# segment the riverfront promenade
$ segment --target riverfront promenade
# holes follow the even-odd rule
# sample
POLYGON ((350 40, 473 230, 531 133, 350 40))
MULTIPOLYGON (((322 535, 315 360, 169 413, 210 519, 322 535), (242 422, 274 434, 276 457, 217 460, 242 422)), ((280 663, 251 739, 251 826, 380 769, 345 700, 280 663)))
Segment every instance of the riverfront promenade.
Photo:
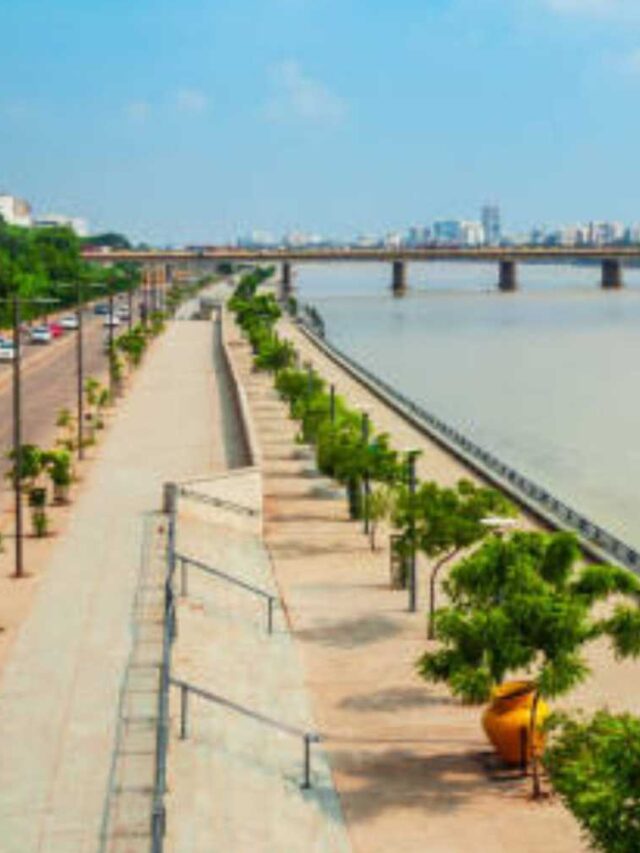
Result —
MULTIPOLYGON (((358 523, 349 522, 345 500, 325 500, 315 494, 327 481, 310 475, 311 463, 295 459, 295 424, 288 420, 286 409, 273 390, 271 376, 252 372, 248 346, 237 339, 232 349, 247 391, 263 453, 266 537, 312 696, 315 719, 324 737, 353 849, 365 853, 395 851, 441 853, 536 851, 543 848, 551 853, 576 853, 585 849, 572 817, 555 801, 535 806, 528 797, 531 782, 499 767, 480 728, 481 709, 464 707, 450 697, 445 687, 426 685, 414 672, 414 662, 426 647, 423 587, 419 614, 407 613, 406 592, 389 590, 388 550, 372 553, 358 523)), ((304 361, 312 360, 324 377, 334 380, 351 405, 368 405, 375 426, 389 430, 396 445, 403 443, 424 450, 420 473, 450 482, 469 474, 456 460, 435 448, 363 389, 329 364, 286 320, 281 329, 294 341, 304 361)))
POLYGON ((30 614, 12 648, 0 686, 0 849, 5 853, 77 853, 97 849, 114 739, 120 686, 131 643, 132 604, 138 578, 144 514, 159 508, 163 482, 218 470, 225 464, 223 445, 215 437, 222 434, 212 358, 212 329, 209 323, 174 323, 154 346, 116 416, 86 480, 66 533, 53 547, 30 614))

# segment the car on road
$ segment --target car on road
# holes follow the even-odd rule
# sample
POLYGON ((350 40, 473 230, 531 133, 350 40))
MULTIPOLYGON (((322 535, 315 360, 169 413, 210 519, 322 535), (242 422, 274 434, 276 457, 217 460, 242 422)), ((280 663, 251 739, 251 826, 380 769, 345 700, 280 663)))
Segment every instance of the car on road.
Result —
POLYGON ((49 344, 52 339, 52 334, 50 328, 45 325, 33 327, 30 332, 30 339, 32 344, 49 344))
POLYGON ((93 311, 95 315, 105 315, 109 314, 109 307, 108 303, 96 303, 94 306, 93 311))
POLYGON ((117 315, 113 314, 114 315, 109 315, 105 316, 103 323, 104 328, 114 327, 118 327, 120 324, 120 320, 117 315))
POLYGON ((0 362, 7 362, 15 360, 15 349, 12 342, 6 339, 0 338, 0 362))
POLYGON ((63 316, 60 322, 61 327, 65 330, 77 330, 79 325, 78 318, 76 314, 71 314, 63 316))
POLYGON ((129 309, 127 305, 122 305, 117 308, 116 316, 121 320, 126 321, 130 320, 130 313, 129 309))

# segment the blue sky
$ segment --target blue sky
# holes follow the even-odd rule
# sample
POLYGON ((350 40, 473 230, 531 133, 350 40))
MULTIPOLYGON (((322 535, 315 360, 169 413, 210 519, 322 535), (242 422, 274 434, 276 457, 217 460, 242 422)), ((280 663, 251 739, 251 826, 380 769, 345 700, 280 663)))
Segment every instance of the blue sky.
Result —
POLYGON ((399 228, 445 216, 476 217, 483 201, 498 200, 511 227, 594 218, 640 220, 640 0, 207 0, 18 0, 0 0, 3 40, 0 56, 0 188, 29 197, 41 212, 52 209, 87 216, 96 228, 116 228, 141 239, 167 242, 227 240, 240 231, 261 227, 279 234, 292 228, 340 236, 399 228))

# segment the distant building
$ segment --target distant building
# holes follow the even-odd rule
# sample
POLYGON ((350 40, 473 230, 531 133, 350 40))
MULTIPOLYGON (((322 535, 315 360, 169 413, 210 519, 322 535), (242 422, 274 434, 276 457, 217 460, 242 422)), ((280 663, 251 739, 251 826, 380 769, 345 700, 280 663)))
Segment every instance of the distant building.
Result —
POLYGON ((0 193, 0 215, 7 224, 28 227, 32 226, 32 212, 30 204, 24 199, 8 194, 0 193))
POLYGON ((433 240, 437 245, 448 246, 481 246, 485 241, 485 234, 483 224, 477 221, 457 220, 442 220, 434 223, 433 228, 433 240))
POLYGON ((257 248, 264 248, 275 247, 278 243, 277 239, 270 233, 266 231, 255 230, 246 235, 238 238, 236 243, 239 248, 246 248, 250 249, 257 248))
POLYGON ((494 204, 488 204, 482 207, 481 216, 481 220, 484 231, 484 240, 486 245, 493 246, 499 245, 502 237, 501 224, 501 219, 499 206, 494 204))
POLYGON ((68 216, 60 214, 51 213, 40 216, 33 221, 34 227, 39 228, 64 227, 71 228, 78 237, 87 237, 89 232, 87 220, 81 218, 68 216))
POLYGON ((431 229, 427 227, 415 226, 408 230, 405 241, 407 246, 414 248, 428 245, 431 239, 431 229))

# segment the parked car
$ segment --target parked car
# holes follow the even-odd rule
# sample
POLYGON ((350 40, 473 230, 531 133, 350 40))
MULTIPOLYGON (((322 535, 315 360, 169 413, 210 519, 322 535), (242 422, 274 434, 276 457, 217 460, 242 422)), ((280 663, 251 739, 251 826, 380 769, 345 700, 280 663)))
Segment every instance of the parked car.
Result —
POLYGON ((49 344, 52 339, 52 334, 50 328, 44 324, 40 326, 36 326, 31 329, 30 336, 31 342, 35 344, 49 344))
POLYGON ((78 318, 76 314, 70 314, 63 317, 60 322, 61 327, 65 330, 77 330, 79 325, 78 318))
POLYGON ((105 315, 109 314, 109 307, 108 303, 95 303, 93 310, 95 315, 105 315))
POLYGON ((62 325, 58 322, 52 322, 48 324, 48 326, 51 332, 52 338, 56 339, 62 336, 64 331, 62 325))
POLYGON ((114 327, 118 327, 120 324, 120 320, 118 316, 114 314, 115 315, 107 315, 103 321, 103 325, 105 328, 114 327))
POLYGON ((0 362, 5 362, 14 361, 16 353, 12 342, 8 340, 0 338, 0 362))
POLYGON ((127 305, 122 305, 117 308, 116 316, 123 321, 128 321, 130 318, 130 313, 129 309, 127 305))

